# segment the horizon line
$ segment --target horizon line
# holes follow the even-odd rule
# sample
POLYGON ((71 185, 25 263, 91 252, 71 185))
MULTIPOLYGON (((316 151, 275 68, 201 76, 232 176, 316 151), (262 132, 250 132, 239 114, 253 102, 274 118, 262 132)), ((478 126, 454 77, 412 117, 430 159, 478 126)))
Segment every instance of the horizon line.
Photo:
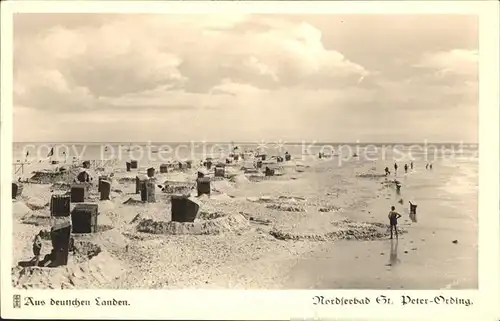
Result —
POLYGON ((39 143, 56 144, 72 143, 73 144, 132 144, 165 143, 210 143, 214 144, 218 143, 231 144, 248 144, 271 143, 277 143, 279 142, 285 145, 306 143, 329 144, 371 144, 375 145, 380 144, 426 144, 456 144, 479 145, 479 142, 474 142, 460 141, 456 142, 444 141, 425 141, 419 142, 415 141, 411 142, 369 142, 357 141, 353 142, 345 141, 316 141, 312 140, 294 141, 286 142, 288 141, 273 141, 275 140, 266 141, 202 141, 204 140, 196 141, 185 140, 187 141, 117 141, 113 142, 99 141, 12 141, 13 144, 39 143))

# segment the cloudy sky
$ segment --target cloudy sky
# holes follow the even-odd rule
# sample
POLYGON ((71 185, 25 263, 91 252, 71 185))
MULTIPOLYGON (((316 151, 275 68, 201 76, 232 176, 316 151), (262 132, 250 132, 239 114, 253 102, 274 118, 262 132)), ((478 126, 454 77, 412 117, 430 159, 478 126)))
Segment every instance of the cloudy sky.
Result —
POLYGON ((176 141, 205 140, 210 141, 311 140, 335 142, 418 142, 425 140, 439 142, 477 142, 478 98, 478 33, 477 18, 473 16, 427 15, 220 15, 53 14, 15 14, 14 22, 14 141, 176 141))

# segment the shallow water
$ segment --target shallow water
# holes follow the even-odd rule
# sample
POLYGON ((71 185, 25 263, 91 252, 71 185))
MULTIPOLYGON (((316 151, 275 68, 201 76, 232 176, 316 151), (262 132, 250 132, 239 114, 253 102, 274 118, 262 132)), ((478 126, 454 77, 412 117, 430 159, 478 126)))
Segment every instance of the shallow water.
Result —
POLYGON ((327 288, 416 289, 472 289, 478 287, 478 265, 477 254, 478 250, 477 231, 478 164, 475 157, 467 159, 463 157, 459 159, 435 159, 432 171, 425 169, 426 160, 415 160, 415 170, 406 174, 400 169, 395 177, 402 183, 401 195, 397 195, 395 189, 389 189, 389 196, 372 199, 368 208, 371 215, 357 213, 357 218, 385 222, 390 206, 394 205, 403 216, 398 223, 409 231, 397 240, 374 241, 370 242, 351 242, 345 241, 334 244, 325 244, 309 257, 300 259, 289 278, 288 288, 327 288), (416 222, 412 222, 409 216, 409 200, 417 204, 416 222), (402 205, 397 202, 401 197, 404 201, 402 205))

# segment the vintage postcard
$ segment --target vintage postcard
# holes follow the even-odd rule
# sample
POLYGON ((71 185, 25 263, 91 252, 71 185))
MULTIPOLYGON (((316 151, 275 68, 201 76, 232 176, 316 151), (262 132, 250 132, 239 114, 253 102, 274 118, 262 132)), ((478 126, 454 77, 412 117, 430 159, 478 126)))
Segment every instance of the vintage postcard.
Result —
POLYGON ((499 320, 499 89, 498 1, 355 2, 145 1, 15 1, 2 3, 1 146, 1 318, 29 319, 44 318, 307 320, 499 320))

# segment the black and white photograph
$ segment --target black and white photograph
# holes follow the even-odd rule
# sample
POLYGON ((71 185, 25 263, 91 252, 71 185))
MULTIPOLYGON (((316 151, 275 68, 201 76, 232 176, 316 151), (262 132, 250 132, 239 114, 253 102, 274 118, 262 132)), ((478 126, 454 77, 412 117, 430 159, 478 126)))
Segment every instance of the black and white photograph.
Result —
MULTIPOLYGON (((11 201, 4 192, 2 202, 11 202, 10 226, 2 226, 2 243, 7 232, 12 239, 8 250, 2 249, 2 256, 11 254, 9 282, 14 290, 168 290, 193 289, 216 290, 479 290, 480 220, 489 215, 497 225, 498 213, 479 212, 480 145, 489 141, 480 135, 480 17, 476 14, 433 13, 279 12, 231 12, 214 10, 200 13, 132 12, 22 12, 12 13, 12 159, 2 158, 2 187, 7 190, 7 166, 12 188, 11 201)), ((465 297, 443 294, 442 301, 465 309, 474 303, 465 297)), ((113 299, 96 299, 96 305, 114 305, 113 299)), ((498 130, 492 140, 498 142, 498 130)))

